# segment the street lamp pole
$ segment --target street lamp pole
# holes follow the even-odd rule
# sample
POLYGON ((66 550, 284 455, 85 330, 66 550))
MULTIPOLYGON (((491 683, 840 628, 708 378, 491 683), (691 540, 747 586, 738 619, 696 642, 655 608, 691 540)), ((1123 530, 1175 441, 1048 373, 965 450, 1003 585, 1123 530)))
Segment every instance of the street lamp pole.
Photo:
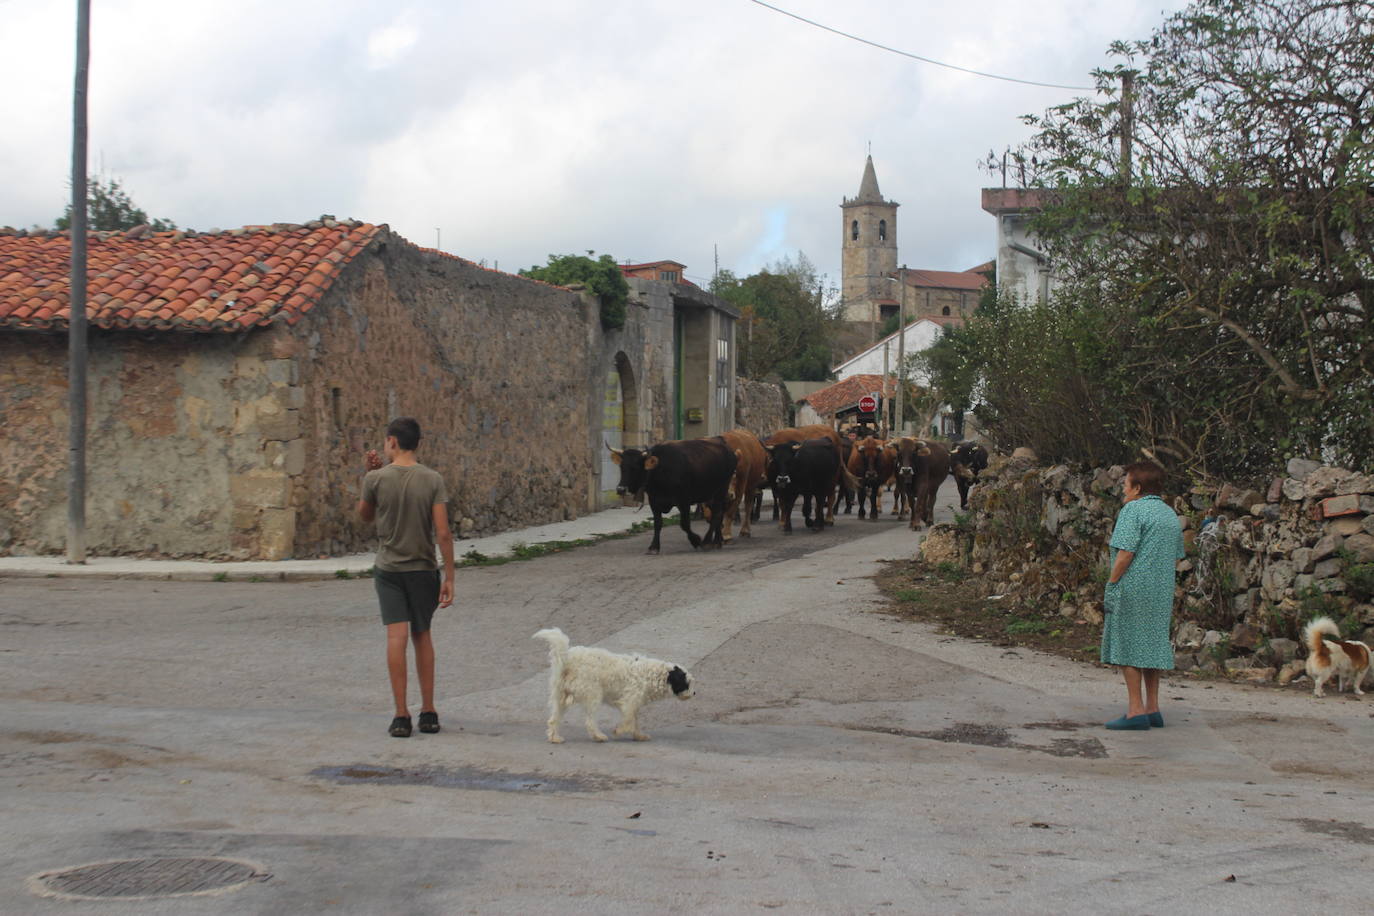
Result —
POLYGON ((901 268, 901 278, 888 277, 888 279, 899 284, 899 322, 897 368, 896 417, 895 427, 896 435, 901 436, 904 429, 904 397, 905 393, 904 376, 904 340, 906 323, 905 300, 905 268, 901 268))

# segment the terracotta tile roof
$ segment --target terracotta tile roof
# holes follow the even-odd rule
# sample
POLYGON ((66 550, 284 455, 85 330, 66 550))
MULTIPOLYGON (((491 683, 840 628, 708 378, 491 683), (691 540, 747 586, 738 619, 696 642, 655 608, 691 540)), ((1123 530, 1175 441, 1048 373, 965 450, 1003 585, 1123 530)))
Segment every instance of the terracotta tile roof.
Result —
MULTIPOLYGON (((150 232, 144 227, 123 232, 98 232, 89 234, 87 312, 90 325, 108 329, 138 329, 201 332, 236 332, 282 320, 293 325, 318 302, 346 264, 366 247, 381 226, 322 218, 304 225, 278 224, 202 234, 190 231, 150 232)), ((0 329, 65 330, 70 316, 70 242, 69 233, 31 233, 0 229, 0 329)))
POLYGON ((877 392, 884 391, 883 376, 875 374, 856 374, 827 387, 811 393, 803 401, 811 406, 820 415, 832 415, 841 410, 856 406, 861 397, 877 392))
POLYGON ((666 260, 659 261, 648 262, 637 264, 624 264, 620 265, 621 272, 626 272, 650 268, 655 268, 667 265, 682 268, 687 266, 676 261, 666 260))
POLYGON ((919 269, 908 269, 904 271, 909 286, 921 288, 943 288, 978 291, 988 284, 987 275, 980 273, 929 270, 919 269))

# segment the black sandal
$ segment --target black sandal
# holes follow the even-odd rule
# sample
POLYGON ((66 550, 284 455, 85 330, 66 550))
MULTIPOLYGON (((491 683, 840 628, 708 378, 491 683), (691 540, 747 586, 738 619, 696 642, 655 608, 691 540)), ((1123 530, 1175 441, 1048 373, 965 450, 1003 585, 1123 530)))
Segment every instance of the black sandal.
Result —
POLYGON ((419 715, 418 729, 423 733, 438 733, 440 730, 440 725, 437 713, 433 711, 427 712, 422 711, 419 715))
POLYGON ((389 735, 393 737, 406 738, 410 736, 412 730, 411 719, 407 716, 398 716, 393 719, 389 728, 389 735))

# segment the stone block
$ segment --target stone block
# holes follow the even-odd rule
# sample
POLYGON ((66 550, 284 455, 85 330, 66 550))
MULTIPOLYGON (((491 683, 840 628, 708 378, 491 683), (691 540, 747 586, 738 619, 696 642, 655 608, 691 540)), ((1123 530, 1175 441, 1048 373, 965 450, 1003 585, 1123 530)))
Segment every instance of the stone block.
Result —
POLYGON ((1259 646, 1263 638, 1261 633, 1254 627, 1248 624, 1242 623, 1234 625, 1230 635, 1230 644, 1233 649, 1252 652, 1259 646))
POLYGON ((1204 635, 1200 647, 1204 649, 1208 649, 1221 643, 1223 636, 1219 631, 1213 630, 1208 630, 1204 635))
POLYGON ((1299 479, 1290 477, 1284 480, 1281 486, 1281 492, 1283 497, 1291 501, 1299 501, 1305 498, 1306 491, 1304 483, 1299 479))
POLYGON ((1196 653, 1175 653, 1175 670, 1184 671, 1195 670, 1198 666, 1198 661, 1196 653))
POLYGON ((1374 476, 1357 474, 1337 483, 1336 492, 1338 496, 1347 495, 1374 494, 1374 476))
POLYGON ((233 370, 234 376, 240 380, 256 380, 262 378, 266 372, 265 362, 261 357, 253 355, 240 355, 235 358, 233 370))
POLYGON ((285 459, 283 469, 290 476, 298 476, 304 472, 306 463, 306 444, 304 439, 294 439, 285 443, 285 459))
POLYGON ((1360 513, 1360 499, 1356 493, 1325 498, 1321 502, 1323 518, 1331 518, 1360 513))
POLYGON ((1266 494, 1266 502, 1271 503, 1275 503, 1279 502, 1283 495, 1283 490, 1284 478, 1276 477, 1271 481, 1266 494))
POLYGON ((1261 580, 1261 586, 1265 598, 1271 601, 1277 601, 1282 597, 1283 591, 1291 586, 1296 570, 1291 561, 1279 561, 1268 566, 1263 573, 1261 580))
POLYGON ((1244 489, 1225 484, 1222 488, 1217 501, 1220 506, 1249 512, 1251 506, 1263 502, 1263 496, 1253 489, 1244 489))
POLYGON ((1280 668, 1277 679, 1277 683, 1282 687, 1292 682, 1296 678, 1305 675, 1305 660, 1296 659, 1286 663, 1280 668))
POLYGON ((1174 647, 1189 649, 1195 649, 1202 646, 1205 633, 1199 625, 1192 621, 1183 621, 1176 629, 1173 639, 1174 647))
POLYGON ((1315 581, 1315 586, 1318 590, 1326 594, 1344 594, 1347 589, 1347 584, 1342 578, 1328 578, 1315 581))
POLYGON ((266 412, 260 409, 258 414, 257 431, 262 438, 268 440, 290 440, 298 438, 301 434, 300 414, 298 410, 290 409, 279 409, 274 412, 266 412))
POLYGON ((1299 458, 1292 458, 1287 462, 1286 469, 1289 476, 1300 481, 1304 480, 1313 472, 1319 469, 1321 466, 1320 462, 1299 458))
POLYGON ((1300 547, 1293 550, 1290 556, 1292 562, 1298 573, 1311 573, 1314 567, 1313 552, 1312 548, 1300 547))
POLYGON ((1228 673, 1232 673, 1253 668, 1254 666, 1254 659, 1249 655, 1244 655, 1228 658, 1224 661, 1223 666, 1228 673))
POLYGON ((278 509, 271 508, 263 510, 259 528, 260 534, 259 546, 261 558, 271 560, 287 559, 292 556, 295 538, 296 514, 294 509, 278 509))
POLYGON ((291 481, 284 473, 260 472, 233 475, 230 479, 230 498, 236 506, 286 509, 290 504, 291 481))
POLYGON ((1312 472, 1304 481, 1305 495, 1310 498, 1319 498, 1335 495, 1338 486, 1355 475, 1350 471, 1344 469, 1323 466, 1312 472))
POLYGON ((1234 672, 1235 676, 1241 680, 1258 683, 1268 683, 1274 679, 1277 669, 1273 667, 1256 667, 1244 669, 1234 672))
POLYGON ((1362 520, 1361 527, 1362 532, 1369 534, 1374 535, 1374 514, 1368 515, 1362 520))
POLYGON ((1374 535, 1361 531, 1346 538, 1343 545, 1343 549, 1352 555, 1353 561, 1361 564, 1374 562, 1374 535))
POLYGON ((1268 646, 1269 652, 1274 661, 1282 665, 1287 663, 1295 658, 1299 645, 1295 640, 1284 638, 1270 639, 1268 646))
POLYGON ((1346 516, 1330 520, 1326 524, 1326 530, 1329 534, 1342 539, 1349 536, 1363 531, 1363 517, 1346 516))
POLYGON ((1312 587, 1315 583, 1315 576, 1310 574, 1299 574, 1293 579, 1292 587, 1296 592, 1300 593, 1312 587))
POLYGON ((1323 561, 1314 565, 1312 575, 1315 580, 1328 579, 1339 575, 1343 566, 1343 561, 1337 558, 1331 558, 1323 561))
POLYGON ((1328 533, 1321 537, 1312 547, 1312 561, 1320 561, 1334 555, 1340 546, 1340 541, 1335 537, 1328 533))
POLYGON ((236 531, 243 532, 255 530, 258 523, 259 508, 252 505, 235 505, 231 511, 231 527, 236 531))

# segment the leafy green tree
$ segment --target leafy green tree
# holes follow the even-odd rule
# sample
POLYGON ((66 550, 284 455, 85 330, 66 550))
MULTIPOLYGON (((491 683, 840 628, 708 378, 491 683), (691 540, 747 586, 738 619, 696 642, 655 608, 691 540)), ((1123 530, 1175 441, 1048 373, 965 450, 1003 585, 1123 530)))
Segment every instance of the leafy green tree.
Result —
MULTIPOLYGON (((87 227, 93 231, 108 231, 125 230, 147 224, 155 231, 165 231, 177 229, 176 224, 170 220, 160 219, 149 220, 145 211, 135 205, 115 177, 87 182, 87 227)), ((56 229, 69 230, 71 226, 71 207, 69 203, 63 215, 56 220, 56 229)))
POLYGON ((582 284, 599 299, 601 324, 607 329, 621 328, 625 325, 629 287, 615 259, 607 253, 593 260, 594 251, 588 251, 586 255, 549 255, 548 263, 542 267, 536 266, 520 271, 520 275, 558 285, 582 284))
POLYGON ((755 274, 739 280, 731 271, 721 271, 713 279, 709 290, 735 306, 742 312, 737 331, 740 375, 756 379, 777 376, 793 380, 824 380, 829 378, 833 357, 832 342, 838 319, 834 291, 826 288, 825 281, 803 253, 794 258, 783 258, 755 274))
MULTIPOLYGON (((1264 477, 1288 455, 1319 456, 1361 469, 1374 464, 1374 194, 1374 117, 1369 76, 1374 70, 1374 6, 1338 0, 1197 0, 1143 40, 1113 44, 1118 65, 1096 72, 1098 98, 1080 98, 1027 120, 1037 131, 1012 157, 1024 184, 1042 189, 1045 206, 1033 225, 1062 285, 1052 305, 1002 303, 1005 311, 1040 309, 1036 316, 1072 336, 1052 364, 1040 364, 1061 394, 1080 384, 1115 444, 1109 451, 1143 452, 1203 475, 1264 477), (1123 155, 1122 126, 1128 133, 1129 160, 1123 155), (1124 101, 1121 87, 1129 77, 1133 90, 1124 101)), ((1000 352, 983 361, 989 408, 1004 422, 993 392, 1028 363, 1000 352)), ((1021 346, 1054 346, 1016 316, 1002 316, 1003 329, 1027 335, 1021 346)), ((1065 441, 1051 458, 1086 459, 1093 453, 1065 441)))

